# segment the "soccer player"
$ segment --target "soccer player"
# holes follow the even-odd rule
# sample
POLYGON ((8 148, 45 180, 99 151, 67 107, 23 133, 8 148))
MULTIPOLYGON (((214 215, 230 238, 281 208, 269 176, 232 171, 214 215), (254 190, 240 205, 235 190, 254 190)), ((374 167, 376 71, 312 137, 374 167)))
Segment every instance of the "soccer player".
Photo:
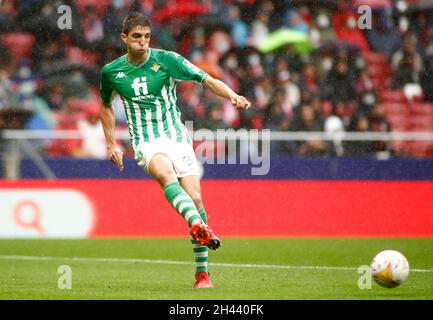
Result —
POLYGON ((219 96, 230 100, 233 106, 242 109, 250 108, 251 103, 244 97, 238 95, 220 80, 215 79, 176 53, 149 47, 151 32, 151 24, 142 13, 133 13, 124 20, 121 38, 127 48, 127 53, 104 66, 101 71, 100 94, 102 102, 100 113, 107 145, 108 158, 112 161, 119 171, 123 170, 122 152, 116 144, 115 133, 115 119, 112 99, 116 93, 120 96, 125 110, 130 138, 137 163, 152 177, 159 183, 167 200, 172 206, 188 223, 196 263, 195 288, 213 288, 208 271, 208 248, 216 250, 222 243, 207 224, 207 219, 200 192, 197 161, 188 132, 180 119, 180 112, 176 102, 176 85, 178 81, 191 80, 200 83, 219 96))

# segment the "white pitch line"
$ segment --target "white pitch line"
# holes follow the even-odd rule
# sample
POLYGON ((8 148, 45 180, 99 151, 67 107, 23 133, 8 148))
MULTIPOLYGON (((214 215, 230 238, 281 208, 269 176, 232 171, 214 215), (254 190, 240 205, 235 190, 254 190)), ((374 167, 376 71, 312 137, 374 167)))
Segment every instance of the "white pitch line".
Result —
MULTIPOLYGON (((168 260, 146 259, 109 258, 71 257, 22 256, 12 255, 0 255, 0 260, 21 260, 44 261, 51 261, 60 260, 64 261, 101 262, 133 263, 157 264, 180 265, 195 265, 195 262, 178 261, 168 260)), ((328 270, 358 270, 358 267, 319 266, 286 265, 256 264, 244 264, 222 263, 214 263, 210 262, 209 266, 244 268, 257 268, 280 269, 328 270)), ((433 273, 433 269, 411 269, 410 272, 433 273)))

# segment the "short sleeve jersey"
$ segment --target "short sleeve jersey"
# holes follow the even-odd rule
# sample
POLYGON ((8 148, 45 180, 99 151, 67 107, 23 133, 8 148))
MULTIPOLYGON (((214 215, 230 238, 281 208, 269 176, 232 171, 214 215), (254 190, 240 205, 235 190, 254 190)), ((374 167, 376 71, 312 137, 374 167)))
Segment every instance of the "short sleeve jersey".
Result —
POLYGON ((120 97, 126 114, 128 129, 132 145, 135 149, 140 143, 151 141, 159 137, 164 136, 174 141, 192 143, 185 127, 181 122, 180 111, 176 103, 176 85, 178 81, 189 80, 202 83, 207 74, 182 56, 174 52, 157 49, 149 48, 149 53, 145 61, 138 65, 129 64, 126 54, 105 65, 101 70, 100 93, 101 100, 106 104, 110 104, 117 93, 120 97))

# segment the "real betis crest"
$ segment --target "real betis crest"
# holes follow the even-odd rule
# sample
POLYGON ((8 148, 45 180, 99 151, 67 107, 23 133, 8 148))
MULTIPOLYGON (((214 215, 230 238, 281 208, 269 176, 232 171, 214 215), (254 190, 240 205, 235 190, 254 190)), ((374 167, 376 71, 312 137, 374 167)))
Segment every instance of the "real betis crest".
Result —
POLYGON ((154 63, 151 68, 153 71, 157 72, 159 70, 160 66, 159 64, 155 63, 154 63))

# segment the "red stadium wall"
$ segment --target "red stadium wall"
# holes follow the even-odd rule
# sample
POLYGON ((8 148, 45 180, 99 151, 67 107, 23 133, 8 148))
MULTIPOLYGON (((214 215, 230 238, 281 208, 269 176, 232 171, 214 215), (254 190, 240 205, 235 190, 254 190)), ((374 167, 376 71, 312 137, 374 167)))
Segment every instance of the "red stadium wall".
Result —
MULTIPOLYGON (((202 184, 202 192, 210 223, 217 234, 224 236, 321 236, 328 237, 349 236, 410 237, 433 236, 433 182, 327 181, 249 180, 204 180, 202 184)), ((184 222, 167 203, 158 185, 150 180, 60 180, 53 181, 21 180, 16 182, 0 181, 0 237, 79 237, 110 237, 185 236, 188 231, 184 222)))

